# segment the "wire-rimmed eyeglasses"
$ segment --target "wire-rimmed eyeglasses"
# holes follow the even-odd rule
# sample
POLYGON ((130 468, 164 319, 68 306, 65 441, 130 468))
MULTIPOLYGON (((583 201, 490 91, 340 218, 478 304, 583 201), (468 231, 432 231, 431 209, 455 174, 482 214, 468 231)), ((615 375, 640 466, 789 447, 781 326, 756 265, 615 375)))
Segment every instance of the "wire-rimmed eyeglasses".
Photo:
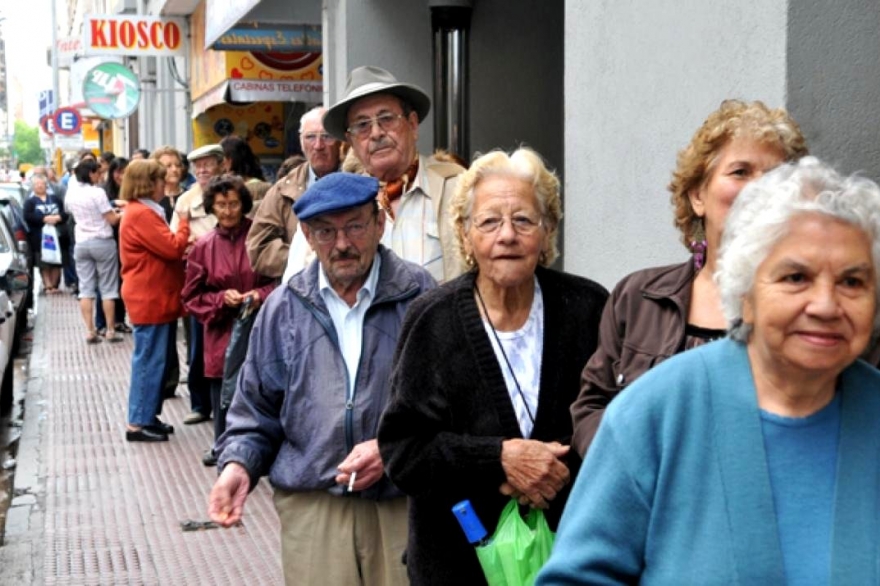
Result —
POLYGON ((528 235, 532 234, 536 231, 543 225, 543 219, 539 216, 533 216, 522 212, 507 216, 491 212, 479 214, 470 219, 470 223, 480 232, 486 234, 491 234, 500 230, 505 221, 509 221, 517 234, 528 235))
POLYGON ((395 130, 399 127, 400 123, 405 117, 403 114, 383 113, 374 117, 357 121, 347 128, 348 133, 359 138, 364 138, 370 134, 373 128, 374 124, 378 124, 381 129, 386 132, 395 130))

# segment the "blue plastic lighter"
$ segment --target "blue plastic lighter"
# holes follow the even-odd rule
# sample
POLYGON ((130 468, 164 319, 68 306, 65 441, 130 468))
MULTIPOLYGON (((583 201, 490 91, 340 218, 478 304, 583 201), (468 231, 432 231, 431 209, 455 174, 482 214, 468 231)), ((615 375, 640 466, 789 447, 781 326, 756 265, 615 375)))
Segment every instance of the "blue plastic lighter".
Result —
POLYGON ((478 546, 486 545, 489 541, 489 537, 487 532, 473 508, 469 500, 463 500, 452 507, 452 511, 462 528, 469 543, 478 546))

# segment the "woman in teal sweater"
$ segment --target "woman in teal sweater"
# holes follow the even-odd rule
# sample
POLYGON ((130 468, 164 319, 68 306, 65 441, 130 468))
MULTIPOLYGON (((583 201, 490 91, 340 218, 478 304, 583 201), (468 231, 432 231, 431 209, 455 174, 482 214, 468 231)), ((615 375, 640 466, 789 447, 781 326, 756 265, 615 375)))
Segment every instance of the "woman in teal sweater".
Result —
POLYGON ((745 188, 732 208, 725 232, 717 276, 731 337, 673 358, 641 377, 609 407, 565 508, 553 555, 539 577, 537 584, 878 584, 880 574, 880 372, 858 359, 877 330, 880 250, 880 187, 864 178, 843 178, 810 156, 797 164, 785 165, 745 188))

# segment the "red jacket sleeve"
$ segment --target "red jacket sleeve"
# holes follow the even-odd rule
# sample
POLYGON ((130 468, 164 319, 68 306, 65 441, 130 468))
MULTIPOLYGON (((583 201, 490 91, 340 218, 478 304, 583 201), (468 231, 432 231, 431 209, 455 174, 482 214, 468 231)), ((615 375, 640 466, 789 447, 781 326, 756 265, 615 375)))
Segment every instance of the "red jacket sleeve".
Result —
POLYGON ((208 284, 208 269, 205 262, 206 252, 205 240, 200 240, 192 250, 187 261, 185 283, 181 294, 184 305, 187 311, 203 324, 209 324, 226 317, 228 310, 224 303, 224 291, 211 290, 208 284))

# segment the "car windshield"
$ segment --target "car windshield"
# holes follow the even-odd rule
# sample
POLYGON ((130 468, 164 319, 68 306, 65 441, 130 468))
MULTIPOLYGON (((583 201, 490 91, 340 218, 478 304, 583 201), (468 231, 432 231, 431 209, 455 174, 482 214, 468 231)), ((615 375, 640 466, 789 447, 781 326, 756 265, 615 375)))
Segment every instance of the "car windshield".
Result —
POLYGON ((11 251, 12 247, 10 243, 14 241, 9 232, 9 227, 5 218, 0 217, 0 253, 6 253, 11 251))
POLYGON ((8 197, 13 198, 21 204, 23 204, 23 200, 22 187, 18 184, 6 183, 4 184, 0 184, 0 197, 4 196, 8 197))

